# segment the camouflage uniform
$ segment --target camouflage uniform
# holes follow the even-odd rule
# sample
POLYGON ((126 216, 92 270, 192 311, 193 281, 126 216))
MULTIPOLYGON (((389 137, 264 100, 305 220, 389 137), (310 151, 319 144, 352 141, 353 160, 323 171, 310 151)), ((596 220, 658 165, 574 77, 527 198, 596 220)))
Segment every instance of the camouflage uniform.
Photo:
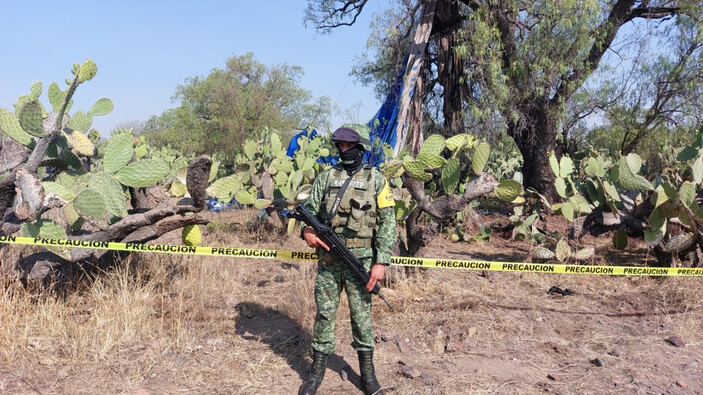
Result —
MULTIPOLYGON (((396 238, 394 203, 388 184, 382 174, 376 169, 367 166, 356 174, 347 189, 331 224, 335 231, 346 243, 351 252, 362 261, 367 272, 375 263, 390 264, 390 254, 396 238), (366 210, 374 212, 366 213, 350 204, 351 200, 370 202, 373 208, 366 210)), ((312 348, 326 354, 334 353, 335 346, 335 328, 336 316, 342 288, 346 291, 350 310, 353 338, 352 347, 358 351, 370 351, 374 350, 373 331, 370 315, 371 311, 371 295, 365 288, 365 284, 342 262, 335 259, 322 248, 318 248, 319 259, 315 290, 317 313, 313 331, 312 348)), ((321 173, 315 181, 308 199, 304 204, 309 211, 319 217, 321 212, 328 211, 340 185, 348 176, 340 164, 321 173)))

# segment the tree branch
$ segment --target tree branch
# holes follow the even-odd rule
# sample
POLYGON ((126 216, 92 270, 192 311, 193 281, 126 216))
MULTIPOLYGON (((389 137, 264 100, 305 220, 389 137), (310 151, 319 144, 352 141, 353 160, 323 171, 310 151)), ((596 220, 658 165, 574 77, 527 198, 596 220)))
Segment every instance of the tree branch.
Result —
POLYGON ((680 7, 635 7, 630 10, 631 19, 637 18, 654 19, 661 19, 667 17, 672 16, 680 11, 680 7))
POLYGON ((438 219, 447 219, 452 218, 459 211, 463 210, 473 199, 491 192, 499 184, 492 176, 487 173, 482 173, 478 176, 475 176, 465 187, 466 192, 463 196, 455 194, 441 196, 433 201, 424 193, 424 183, 408 176, 403 175, 403 181, 412 197, 418 202, 417 207, 438 219))
POLYGON ((571 74, 563 76, 554 96, 551 100, 551 104, 556 104, 562 101, 566 101, 571 95, 583 82, 590 73, 595 69, 603 55, 612 43, 620 27, 631 19, 629 13, 636 0, 618 0, 612 9, 606 20, 597 27, 593 35, 595 37, 602 37, 602 39, 595 39, 582 66, 574 69, 571 74))

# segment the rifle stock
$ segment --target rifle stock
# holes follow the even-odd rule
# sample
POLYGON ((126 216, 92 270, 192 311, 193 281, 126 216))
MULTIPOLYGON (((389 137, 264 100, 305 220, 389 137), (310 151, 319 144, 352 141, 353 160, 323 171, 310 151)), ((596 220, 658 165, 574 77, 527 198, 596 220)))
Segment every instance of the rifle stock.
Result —
MULTIPOLYGON (((286 213, 287 217, 296 219, 302 221, 312 228, 316 232, 318 237, 330 248, 329 252, 348 266, 361 280, 363 284, 367 284, 370 279, 370 275, 364 268, 362 263, 346 246, 344 242, 339 236, 335 234, 332 228, 322 223, 308 210, 301 204, 286 213)), ((380 292, 380 287, 377 282, 371 292, 379 296, 389 307, 393 311, 395 310, 380 292)))

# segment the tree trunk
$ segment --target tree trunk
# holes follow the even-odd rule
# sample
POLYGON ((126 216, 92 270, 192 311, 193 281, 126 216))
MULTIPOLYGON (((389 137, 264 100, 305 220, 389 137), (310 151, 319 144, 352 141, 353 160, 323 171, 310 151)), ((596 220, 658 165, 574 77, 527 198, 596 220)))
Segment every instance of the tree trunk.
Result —
POLYGON ((438 57, 437 62, 439 82, 443 89, 443 111, 445 131, 447 136, 463 133, 463 100, 461 78, 464 72, 464 60, 455 53, 454 48, 458 43, 458 29, 452 27, 458 22, 462 20, 459 10, 459 2, 445 0, 438 2, 436 12, 436 22, 434 26, 438 33, 438 57))
MULTIPOLYGON (((524 108, 530 108, 524 112, 522 117, 515 122, 510 122, 508 126, 508 134, 513 138, 523 157, 523 184, 525 188, 532 187, 551 201, 558 198, 554 184, 555 176, 549 165, 549 153, 554 151, 556 146, 557 124, 557 117, 553 116, 549 105, 543 102, 543 104, 525 103, 524 108)), ((505 119, 511 119, 507 115, 505 119)))
POLYGON ((414 158, 418 154, 424 140, 422 125, 423 109, 424 87, 423 70, 421 69, 418 73, 416 83, 414 88, 415 92, 411 102, 408 115, 409 119, 408 123, 409 131, 409 152, 414 158))

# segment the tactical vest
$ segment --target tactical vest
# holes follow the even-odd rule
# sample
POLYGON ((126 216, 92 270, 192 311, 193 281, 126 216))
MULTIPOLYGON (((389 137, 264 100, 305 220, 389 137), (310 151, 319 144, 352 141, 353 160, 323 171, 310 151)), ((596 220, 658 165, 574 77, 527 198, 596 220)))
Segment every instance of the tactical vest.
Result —
MULTIPOLYGON (((375 193, 376 186, 373 167, 365 166, 362 170, 355 174, 340 202, 337 213, 331 221, 331 225, 335 233, 351 242, 355 239, 372 239, 377 229, 377 205, 375 193)), ((348 175, 344 169, 332 168, 327 181, 324 199, 326 212, 330 211, 340 189, 348 175)), ((359 245, 346 245, 351 248, 368 248, 372 246, 370 240, 359 245)))

